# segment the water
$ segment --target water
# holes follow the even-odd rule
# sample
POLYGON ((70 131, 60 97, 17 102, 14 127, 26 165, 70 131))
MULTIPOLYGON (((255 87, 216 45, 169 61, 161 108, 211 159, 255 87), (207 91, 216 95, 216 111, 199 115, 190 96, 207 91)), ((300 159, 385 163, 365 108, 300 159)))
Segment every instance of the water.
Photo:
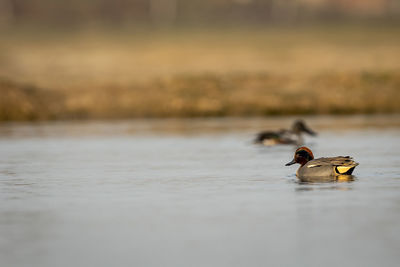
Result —
POLYGON ((355 181, 309 184, 299 183, 295 176, 296 166, 284 167, 293 157, 294 146, 266 148, 254 146, 251 142, 254 133, 261 129, 288 126, 294 118, 254 119, 167 120, 73 123, 7 124, 0 126, 0 266, 255 266, 398 266, 400 245, 400 116, 376 116, 372 117, 324 117, 306 118, 312 128, 320 133, 318 137, 305 139, 316 156, 352 155, 360 164, 354 171, 355 181))

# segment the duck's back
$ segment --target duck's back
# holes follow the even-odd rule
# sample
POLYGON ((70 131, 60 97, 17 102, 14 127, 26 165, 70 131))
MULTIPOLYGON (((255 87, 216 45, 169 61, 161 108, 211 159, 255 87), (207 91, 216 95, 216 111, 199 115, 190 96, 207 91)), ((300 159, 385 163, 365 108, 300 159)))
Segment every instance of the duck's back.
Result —
POLYGON ((354 169, 358 164, 358 163, 354 161, 351 157, 347 156, 346 157, 342 156, 332 157, 320 158, 312 160, 308 162, 303 166, 299 168, 297 174, 299 177, 304 176, 328 176, 347 175, 351 175, 354 169))

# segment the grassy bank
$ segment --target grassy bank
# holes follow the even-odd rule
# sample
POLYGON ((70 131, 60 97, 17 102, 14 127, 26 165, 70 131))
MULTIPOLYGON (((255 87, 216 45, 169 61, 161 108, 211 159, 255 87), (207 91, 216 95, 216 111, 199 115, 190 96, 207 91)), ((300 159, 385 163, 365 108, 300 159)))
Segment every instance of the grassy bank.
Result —
POLYGON ((283 114, 391 113, 400 112, 400 60, 400 28, 395 25, 331 25, 321 26, 263 28, 152 30, 86 30, 82 32, 9 31, 1 32, 0 55, 0 120, 29 120, 152 117, 233 116, 243 116, 283 114))
POLYGON ((203 116, 251 116, 301 114, 344 114, 367 113, 400 113, 400 72, 382 73, 328 73, 305 77, 292 75, 270 75, 265 73, 253 74, 199 75, 194 76, 183 75, 125 86, 112 85, 86 89, 54 90, 22 85, 7 81, 0 81, 1 101, 0 99, 0 121, 17 120, 78 119, 102 119, 148 117, 180 117, 203 116))

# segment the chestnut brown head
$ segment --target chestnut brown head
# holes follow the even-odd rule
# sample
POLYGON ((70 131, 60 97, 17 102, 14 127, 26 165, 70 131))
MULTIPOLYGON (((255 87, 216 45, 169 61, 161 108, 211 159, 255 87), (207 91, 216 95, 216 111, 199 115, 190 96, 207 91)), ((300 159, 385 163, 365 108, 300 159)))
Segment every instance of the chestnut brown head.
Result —
POLYGON ((313 153, 312 152, 309 148, 305 147, 299 147, 295 152, 295 153, 294 157, 292 161, 286 164, 286 166, 288 166, 298 163, 302 166, 306 164, 309 161, 314 159, 313 153))

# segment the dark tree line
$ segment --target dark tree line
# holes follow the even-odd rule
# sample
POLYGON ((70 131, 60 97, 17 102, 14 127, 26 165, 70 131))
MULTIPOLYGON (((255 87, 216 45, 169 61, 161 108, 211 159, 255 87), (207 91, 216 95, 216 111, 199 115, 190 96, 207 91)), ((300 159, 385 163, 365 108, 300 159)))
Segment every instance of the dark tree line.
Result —
POLYGON ((28 23, 62 25, 78 25, 88 23, 115 24, 128 23, 165 23, 170 24, 232 22, 269 23, 269 22, 334 19, 351 18, 376 18, 391 19, 400 17, 400 0, 353 0, 349 1, 339 0, 83 0, 0 0, 0 24, 13 24, 28 23))

